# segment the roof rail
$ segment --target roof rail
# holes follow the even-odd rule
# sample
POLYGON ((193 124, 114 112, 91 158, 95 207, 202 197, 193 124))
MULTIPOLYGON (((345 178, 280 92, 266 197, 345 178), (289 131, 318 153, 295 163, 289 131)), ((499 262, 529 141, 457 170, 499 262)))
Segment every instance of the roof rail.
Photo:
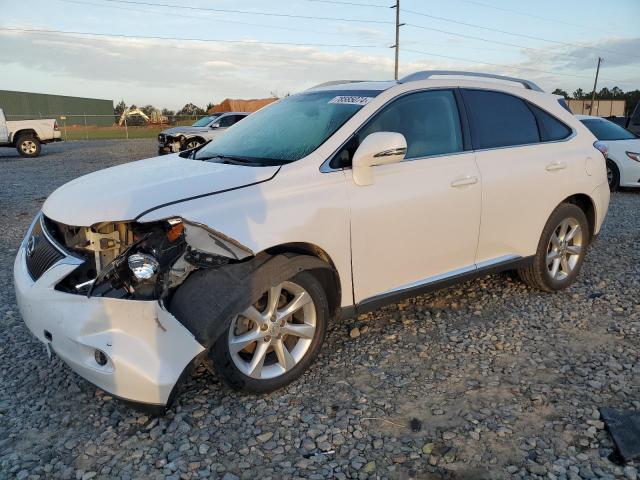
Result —
POLYGON ((399 83, 405 83, 413 81, 424 80, 428 79, 434 76, 465 76, 495 79, 519 83, 527 89, 536 91, 543 92, 541 88, 533 82, 523 79, 512 77, 492 74, 472 72, 462 71, 436 70, 432 70, 417 72, 408 75, 399 80, 399 83))
POLYGON ((308 90, 323 87, 342 84, 357 83, 366 81, 364 80, 334 80, 332 81, 328 81, 314 86, 309 88, 308 90))

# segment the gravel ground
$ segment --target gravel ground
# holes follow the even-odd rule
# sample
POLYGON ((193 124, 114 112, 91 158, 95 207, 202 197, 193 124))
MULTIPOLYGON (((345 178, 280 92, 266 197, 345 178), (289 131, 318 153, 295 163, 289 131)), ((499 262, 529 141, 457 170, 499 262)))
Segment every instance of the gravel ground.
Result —
POLYGON ((201 368, 188 383, 174 408, 163 418, 150 418, 119 403, 78 376, 58 360, 48 361, 43 348, 29 333, 17 312, 12 285, 12 262, 21 237, 46 196, 58 185, 89 171, 155 154, 152 141, 94 141, 45 146, 43 157, 26 161, 9 150, 0 150, 0 191, 2 231, 0 256, 0 477, 7 478, 254 478, 364 478, 485 479, 530 478, 566 479, 617 478, 636 480, 639 464, 619 466, 607 460, 613 445, 599 418, 598 407, 640 410, 640 248, 640 192, 615 193, 602 235, 591 250, 578 282, 566 292, 546 295, 527 288, 509 275, 494 275, 333 324, 320 358, 302 378, 285 389, 266 396, 244 396, 221 385, 218 378, 201 368))

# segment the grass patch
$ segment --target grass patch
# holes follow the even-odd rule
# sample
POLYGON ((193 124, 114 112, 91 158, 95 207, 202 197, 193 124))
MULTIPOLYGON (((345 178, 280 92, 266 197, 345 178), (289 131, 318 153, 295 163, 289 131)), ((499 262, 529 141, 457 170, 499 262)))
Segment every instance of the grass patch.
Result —
MULTIPOLYGON (((64 128, 60 126, 62 134, 62 138, 68 140, 96 140, 119 139, 127 139, 127 134, 124 127, 89 127, 85 129, 84 127, 66 127, 66 133, 64 128)), ((168 127, 143 127, 128 127, 128 139, 145 139, 156 138, 159 133, 168 127)))

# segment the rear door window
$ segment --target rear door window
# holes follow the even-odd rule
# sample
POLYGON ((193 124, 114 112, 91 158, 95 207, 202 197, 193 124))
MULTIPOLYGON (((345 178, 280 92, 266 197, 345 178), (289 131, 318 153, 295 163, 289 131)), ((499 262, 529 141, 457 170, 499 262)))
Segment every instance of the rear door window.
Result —
POLYGON ((472 141, 474 149, 484 149, 531 144, 540 142, 540 135, 535 117, 532 111, 522 99, 505 93, 491 91, 463 89, 462 93, 470 123, 472 141))
POLYGON ((219 124, 221 128, 228 127, 229 127, 235 123, 235 116, 233 115, 228 115, 219 120, 219 124))

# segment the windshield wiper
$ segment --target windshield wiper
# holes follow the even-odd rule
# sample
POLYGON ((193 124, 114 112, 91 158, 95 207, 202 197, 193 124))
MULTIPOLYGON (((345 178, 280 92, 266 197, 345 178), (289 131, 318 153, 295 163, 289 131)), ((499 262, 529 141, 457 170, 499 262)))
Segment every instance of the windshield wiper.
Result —
POLYGON ((288 162, 282 160, 263 158, 244 157, 223 155, 217 154, 205 157, 200 157, 196 158, 197 160, 208 161, 206 160, 219 159, 223 160, 227 163, 236 165, 253 166, 278 166, 288 162))

